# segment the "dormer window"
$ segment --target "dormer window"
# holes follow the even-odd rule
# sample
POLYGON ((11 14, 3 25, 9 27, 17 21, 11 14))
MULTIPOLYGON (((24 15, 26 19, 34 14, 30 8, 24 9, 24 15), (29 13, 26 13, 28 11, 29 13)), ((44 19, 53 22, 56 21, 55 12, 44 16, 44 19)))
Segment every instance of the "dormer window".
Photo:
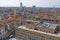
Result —
POLYGON ((34 30, 38 30, 38 28, 34 28, 34 30))

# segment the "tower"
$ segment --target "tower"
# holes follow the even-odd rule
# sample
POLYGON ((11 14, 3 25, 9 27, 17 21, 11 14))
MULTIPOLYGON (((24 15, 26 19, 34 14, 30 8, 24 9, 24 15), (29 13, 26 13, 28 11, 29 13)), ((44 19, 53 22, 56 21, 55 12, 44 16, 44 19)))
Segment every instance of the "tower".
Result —
POLYGON ((34 5, 31 7, 35 8, 37 6, 34 5))
POLYGON ((23 3, 21 1, 20 5, 21 9, 23 7, 23 3))
POLYGON ((35 11, 36 6, 34 5, 32 7, 35 11))
POLYGON ((14 8, 13 11, 16 16, 16 8, 14 8))

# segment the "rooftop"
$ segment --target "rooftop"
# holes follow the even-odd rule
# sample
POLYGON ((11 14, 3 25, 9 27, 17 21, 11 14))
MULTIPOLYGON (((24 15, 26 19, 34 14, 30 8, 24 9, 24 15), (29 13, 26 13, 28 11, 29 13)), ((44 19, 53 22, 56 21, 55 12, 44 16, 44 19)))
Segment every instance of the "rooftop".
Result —
POLYGON ((48 33, 44 32, 31 29, 29 29, 24 26, 19 26, 18 29, 22 29, 31 31, 44 34, 53 36, 58 37, 60 37, 60 35, 56 34, 48 33))
POLYGON ((40 27, 46 27, 44 28, 54 29, 58 26, 60 25, 58 24, 48 23, 44 22, 42 25, 40 22, 39 26, 40 24, 40 27))
POLYGON ((25 20, 23 21, 27 22, 27 26, 28 25, 31 24, 32 25, 31 23, 33 22, 34 24, 33 23, 34 26, 38 27, 42 27, 51 29, 55 29, 58 25, 59 27, 60 25, 55 23, 45 22, 42 23, 41 21, 37 21, 29 20, 25 20), (28 24, 28 22, 32 22, 30 23, 28 24))

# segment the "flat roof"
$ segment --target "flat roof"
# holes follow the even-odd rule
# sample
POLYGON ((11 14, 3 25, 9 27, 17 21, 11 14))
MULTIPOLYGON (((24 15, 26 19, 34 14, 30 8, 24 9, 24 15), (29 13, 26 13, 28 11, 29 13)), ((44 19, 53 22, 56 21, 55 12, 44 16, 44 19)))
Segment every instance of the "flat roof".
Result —
POLYGON ((37 21, 31 20, 25 20, 23 21, 30 22, 34 22, 34 25, 37 26, 43 27, 51 29, 55 29, 58 25, 59 27, 60 25, 55 23, 45 22, 41 23, 41 21, 37 21))
POLYGON ((58 24, 48 23, 44 22, 42 25, 42 27, 49 28, 50 29, 54 29, 58 26, 60 25, 58 24))

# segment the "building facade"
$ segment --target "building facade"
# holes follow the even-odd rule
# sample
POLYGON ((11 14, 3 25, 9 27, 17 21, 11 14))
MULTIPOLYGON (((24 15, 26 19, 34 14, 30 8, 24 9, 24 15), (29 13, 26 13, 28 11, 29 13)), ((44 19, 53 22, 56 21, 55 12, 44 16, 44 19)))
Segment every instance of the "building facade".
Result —
POLYGON ((18 38, 18 40, 60 40, 60 35, 53 34, 40 31, 38 31, 26 28, 23 26, 21 26, 17 28, 16 33, 16 38, 18 38))

